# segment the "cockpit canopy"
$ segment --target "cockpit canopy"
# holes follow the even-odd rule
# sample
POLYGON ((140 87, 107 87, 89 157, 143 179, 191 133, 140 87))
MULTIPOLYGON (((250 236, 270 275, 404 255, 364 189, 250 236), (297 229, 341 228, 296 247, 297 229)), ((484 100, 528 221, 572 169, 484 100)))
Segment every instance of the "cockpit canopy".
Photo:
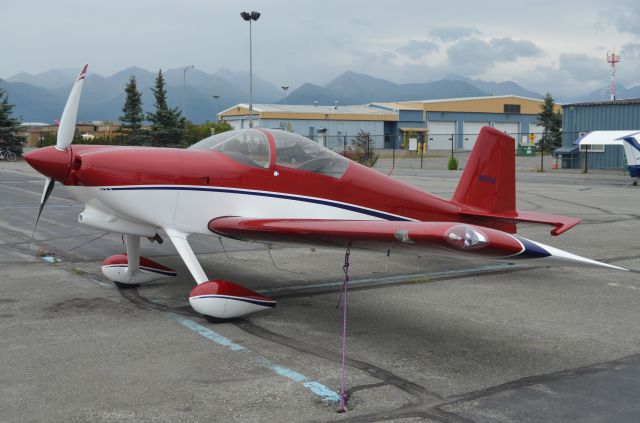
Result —
MULTIPOLYGON (((348 165, 348 159, 306 138, 296 134, 279 130, 268 130, 274 139, 276 156, 276 165, 317 173, 336 178, 340 178, 346 170, 348 165)), ((215 150, 242 164, 255 167, 266 168, 270 166, 270 154, 271 146, 267 137, 263 131, 258 129, 241 129, 224 132, 207 138, 193 145, 188 149, 196 149, 215 150)))

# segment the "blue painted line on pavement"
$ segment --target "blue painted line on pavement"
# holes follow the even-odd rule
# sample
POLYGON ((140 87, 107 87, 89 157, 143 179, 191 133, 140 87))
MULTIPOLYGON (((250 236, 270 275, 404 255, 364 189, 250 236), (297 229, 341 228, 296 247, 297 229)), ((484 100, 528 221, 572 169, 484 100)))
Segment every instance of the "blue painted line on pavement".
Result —
MULTIPOLYGON (((278 375, 295 382, 300 383, 308 390, 314 394, 319 396, 329 402, 338 402, 340 398, 338 394, 321 383, 314 381, 309 381, 307 377, 300 373, 274 363, 265 357, 257 356, 254 360, 256 363, 272 371, 278 375)), ((174 313, 165 313, 168 317, 185 327, 218 344, 226 347, 235 352, 239 351, 244 352, 253 352, 241 345, 234 342, 220 334, 185 317, 174 313)))

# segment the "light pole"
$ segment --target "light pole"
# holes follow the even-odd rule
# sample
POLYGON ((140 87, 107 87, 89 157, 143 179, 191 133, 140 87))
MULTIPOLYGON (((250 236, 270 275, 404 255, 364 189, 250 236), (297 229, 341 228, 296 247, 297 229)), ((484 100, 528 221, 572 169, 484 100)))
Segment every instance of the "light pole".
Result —
POLYGON ((218 100, 220 97, 220 95, 213 95, 215 107, 215 123, 219 122, 218 121, 218 117, 217 113, 218 107, 218 100))
POLYGON ((186 118, 186 99, 185 101, 186 95, 186 71, 195 67, 194 65, 188 65, 190 66, 186 66, 183 70, 183 83, 182 104, 182 112, 184 117, 186 118))
POLYGON ((244 20, 249 22, 250 30, 250 47, 249 51, 250 61, 250 94, 249 117, 249 127, 252 128, 253 126, 252 118, 253 110, 253 100, 252 77, 252 27, 251 22, 258 20, 261 14, 255 11, 249 12, 241 12, 240 14, 243 19, 244 20))
POLYGON ((287 90, 291 87, 287 86, 281 86, 281 87, 284 92, 284 103, 286 106, 287 102, 287 90))

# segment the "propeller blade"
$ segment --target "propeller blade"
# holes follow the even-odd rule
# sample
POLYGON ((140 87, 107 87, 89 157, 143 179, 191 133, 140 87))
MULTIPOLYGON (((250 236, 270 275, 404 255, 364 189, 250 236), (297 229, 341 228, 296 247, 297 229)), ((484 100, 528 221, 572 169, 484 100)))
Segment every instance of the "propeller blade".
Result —
POLYGON ((41 198, 40 206, 34 226, 31 237, 28 244, 27 249, 29 249, 34 237, 35 232, 41 215, 44 207, 52 192, 55 185, 55 180, 51 178, 46 178, 45 184, 43 192, 41 198))
POLYGON ((70 93, 61 118, 57 135, 57 142, 55 147, 57 150, 64 151, 69 147, 72 142, 76 127, 76 122, 79 103, 81 93, 84 80, 87 72, 88 64, 85 64, 78 77, 70 93))

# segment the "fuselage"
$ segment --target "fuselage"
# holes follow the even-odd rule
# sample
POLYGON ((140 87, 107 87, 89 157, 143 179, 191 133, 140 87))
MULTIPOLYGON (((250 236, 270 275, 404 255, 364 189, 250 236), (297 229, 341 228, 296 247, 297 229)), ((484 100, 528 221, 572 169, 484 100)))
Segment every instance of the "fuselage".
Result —
MULTIPOLYGON (((211 234, 206 225, 213 219, 224 216, 240 216, 262 218, 292 218, 362 220, 460 221, 457 206, 446 200, 430 194, 351 161, 342 175, 338 178, 278 164, 273 153, 266 167, 254 167, 239 162, 218 151, 162 148, 75 145, 64 153, 51 148, 34 151, 40 156, 67 155, 68 171, 57 170, 38 169, 36 157, 26 158, 39 170, 47 176, 47 171, 66 185, 74 197, 86 204, 89 211, 96 211, 128 221, 156 227, 172 227, 188 233, 211 234)), ((271 132, 264 131, 271 144, 271 152, 276 150, 271 132)))

